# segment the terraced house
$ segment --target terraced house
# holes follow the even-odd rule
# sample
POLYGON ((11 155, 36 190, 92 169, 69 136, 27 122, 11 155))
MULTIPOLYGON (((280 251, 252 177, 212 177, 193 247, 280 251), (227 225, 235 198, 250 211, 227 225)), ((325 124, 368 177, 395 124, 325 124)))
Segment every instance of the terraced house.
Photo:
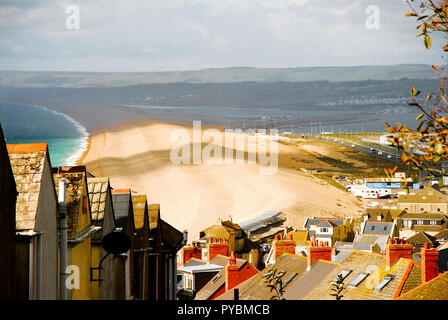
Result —
POLYGON ((425 232, 428 234, 433 236, 443 230, 448 228, 448 216, 442 213, 412 212, 407 212, 401 216, 398 220, 398 224, 399 228, 400 236, 406 238, 411 237, 420 232, 425 232))
POLYGON ((48 146, 45 142, 36 144, 23 144, 7 145, 11 165, 18 193, 16 209, 16 276, 15 280, 16 298, 21 300, 58 299, 58 240, 57 219, 58 215, 57 198, 51 170, 51 165, 48 150, 48 146))
POLYGON ((122 232, 128 236, 131 240, 131 246, 127 253, 120 255, 121 259, 121 263, 120 270, 121 274, 116 281, 116 285, 117 299, 122 300, 128 300, 132 298, 132 280, 134 277, 134 251, 135 245, 133 239, 136 233, 135 228, 131 190, 129 189, 112 189, 112 197, 116 226, 119 232, 122 232))
POLYGON ((122 275, 120 267, 122 260, 118 255, 108 254, 102 247, 102 237, 116 230, 111 190, 109 178, 103 177, 87 177, 90 208, 92 217, 92 224, 96 227, 102 228, 92 235, 91 260, 92 267, 91 270, 91 298, 94 300, 113 300, 118 299, 117 284, 117 278, 122 275))
POLYGON ((2 129, 0 124, 0 193, 2 197, 0 204, 0 233, 0 255, 4 260, 0 267, 0 283, 3 283, 0 287, 0 300, 15 299, 15 279, 16 257, 16 243, 15 239, 16 219, 16 210, 17 190, 8 154, 2 129))
POLYGON ((412 212, 417 213, 421 212, 438 213, 448 213, 448 195, 432 187, 427 186, 423 188, 425 189, 418 190, 414 192, 410 192, 406 195, 400 195, 398 199, 397 205, 398 209, 406 210, 408 212, 412 212))
POLYGON ((59 195, 59 183, 60 179, 66 179, 66 200, 67 222, 67 244, 68 250, 67 254, 68 262, 68 279, 71 284, 67 289, 67 296, 69 300, 90 300, 92 297, 92 287, 93 283, 91 275, 92 261, 91 262, 92 237, 101 227, 95 226, 92 222, 89 200, 86 168, 83 166, 77 166, 73 167, 65 167, 53 168, 53 175, 56 186, 57 185, 56 189, 59 195))

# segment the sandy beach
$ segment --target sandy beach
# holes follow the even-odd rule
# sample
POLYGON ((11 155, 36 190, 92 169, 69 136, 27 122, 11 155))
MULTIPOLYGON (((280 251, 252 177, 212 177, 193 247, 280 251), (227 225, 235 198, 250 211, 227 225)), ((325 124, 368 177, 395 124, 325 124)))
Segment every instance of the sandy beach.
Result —
MULTIPOLYGON (((96 176, 108 176, 113 188, 130 188, 137 194, 147 194, 150 203, 160 203, 162 218, 180 230, 189 230, 188 241, 198 240, 199 231, 215 223, 218 218, 227 219, 230 215, 235 223, 253 218, 271 210, 284 211, 288 216, 287 225, 301 229, 306 216, 359 216, 363 203, 347 193, 309 174, 299 170, 296 159, 308 151, 298 149, 294 144, 278 143, 279 167, 274 175, 260 175, 261 164, 249 164, 247 160, 248 143, 244 148, 246 155, 244 164, 174 164, 170 158, 170 152, 177 142, 170 139, 174 130, 184 130, 192 136, 192 126, 184 126, 156 121, 140 121, 127 123, 98 131, 90 136, 88 149, 79 163, 87 165, 87 170, 96 176)), ((209 141, 203 140, 203 148, 209 141)))

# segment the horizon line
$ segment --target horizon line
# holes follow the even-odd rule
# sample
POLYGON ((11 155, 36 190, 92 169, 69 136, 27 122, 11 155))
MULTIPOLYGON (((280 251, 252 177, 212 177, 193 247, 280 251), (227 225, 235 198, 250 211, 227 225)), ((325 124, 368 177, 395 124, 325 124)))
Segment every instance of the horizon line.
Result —
MULTIPOLYGON (((242 66, 216 67, 208 67, 196 69, 161 70, 159 71, 154 70, 150 71, 94 71, 72 70, 24 70, 4 69, 0 69, 0 72, 26 72, 47 73, 51 72, 60 73, 165 73, 188 72, 196 72, 212 70, 240 69, 303 69, 338 68, 348 68, 371 67, 382 67, 405 66, 431 66, 431 64, 417 63, 401 63, 399 64, 382 64, 350 65, 340 66, 332 65, 320 66, 304 66, 300 67, 296 66, 285 67, 264 67, 242 66)), ((444 65, 448 66, 448 63, 444 65)))

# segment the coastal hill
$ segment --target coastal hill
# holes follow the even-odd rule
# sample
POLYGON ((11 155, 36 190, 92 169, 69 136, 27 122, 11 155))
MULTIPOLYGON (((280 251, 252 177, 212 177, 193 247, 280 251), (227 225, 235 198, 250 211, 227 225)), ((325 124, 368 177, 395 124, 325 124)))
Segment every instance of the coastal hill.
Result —
POLYGON ((252 82, 291 82, 314 81, 353 81, 376 80, 425 79, 436 79, 436 74, 430 65, 418 64, 401 64, 399 65, 382 65, 370 66, 326 67, 278 68, 262 68, 242 67, 207 69, 192 71, 146 72, 85 72, 41 71, 0 71, 0 87, 70 88, 120 87, 147 84, 192 83, 229 83, 252 82))

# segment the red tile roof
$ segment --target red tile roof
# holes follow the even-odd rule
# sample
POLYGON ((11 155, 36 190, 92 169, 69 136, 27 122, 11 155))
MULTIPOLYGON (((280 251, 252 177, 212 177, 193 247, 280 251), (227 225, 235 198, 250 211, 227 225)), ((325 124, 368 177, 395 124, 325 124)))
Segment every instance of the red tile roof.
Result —
POLYGON ((118 194, 129 193, 132 191, 129 189, 113 189, 110 191, 114 194, 118 194))
POLYGON ((29 144, 7 144, 7 149, 8 153, 30 152, 35 152, 42 151, 47 152, 48 150, 48 144, 46 143, 31 143, 29 144))

